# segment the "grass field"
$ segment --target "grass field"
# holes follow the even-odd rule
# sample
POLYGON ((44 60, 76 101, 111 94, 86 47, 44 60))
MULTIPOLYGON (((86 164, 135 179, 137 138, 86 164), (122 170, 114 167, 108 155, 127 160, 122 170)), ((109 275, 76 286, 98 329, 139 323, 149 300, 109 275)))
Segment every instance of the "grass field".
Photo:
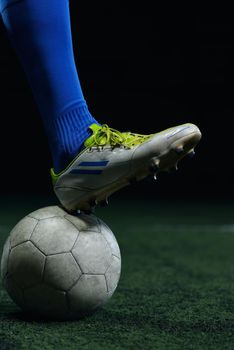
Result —
MULTIPOLYGON (((171 350, 178 349, 215 350, 234 349, 234 205, 230 203, 166 202, 114 200, 110 207, 96 210, 96 214, 110 226, 115 234, 120 246, 122 257, 122 271, 118 287, 109 303, 102 309, 92 316, 79 321, 65 322, 45 322, 27 318, 9 298, 4 290, 0 288, 0 349, 31 349, 68 349, 114 350, 123 349, 163 349, 171 350)), ((48 204, 45 199, 10 200, 0 208, 0 246, 1 248, 9 232, 19 219, 31 211, 48 204)))

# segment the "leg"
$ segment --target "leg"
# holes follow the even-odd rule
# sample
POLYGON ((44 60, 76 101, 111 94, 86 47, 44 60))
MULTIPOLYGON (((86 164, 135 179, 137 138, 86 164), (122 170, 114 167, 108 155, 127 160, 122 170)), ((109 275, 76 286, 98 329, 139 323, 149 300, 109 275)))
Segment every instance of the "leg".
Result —
POLYGON ((13 46, 17 53, 29 81, 45 127, 52 155, 53 163, 56 172, 62 171, 77 154, 83 146, 83 143, 92 132, 87 128, 96 121, 89 112, 82 91, 76 68, 73 52, 71 30, 70 25, 69 0, 0 0, 2 7, 2 17, 6 28, 13 46))
POLYGON ((42 117, 47 133, 52 155, 54 166, 51 172, 55 192, 62 205, 69 210, 89 210, 98 203, 105 203, 108 196, 135 180, 140 180, 152 173, 155 175, 158 171, 164 171, 177 166, 177 162, 189 153, 193 153, 193 149, 202 137, 200 131, 196 125, 190 123, 177 126, 155 134, 147 135, 141 135, 118 131, 110 128, 106 125, 100 126, 90 114, 83 96, 75 65, 72 46, 68 0, 0 0, 3 19, 13 45, 17 52, 28 78, 42 117))

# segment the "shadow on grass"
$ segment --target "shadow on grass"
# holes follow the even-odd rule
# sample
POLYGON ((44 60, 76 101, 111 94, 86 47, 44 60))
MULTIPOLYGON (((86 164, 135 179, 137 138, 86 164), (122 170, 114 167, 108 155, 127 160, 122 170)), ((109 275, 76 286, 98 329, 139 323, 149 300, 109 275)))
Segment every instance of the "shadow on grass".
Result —
POLYGON ((23 310, 18 309, 16 310, 11 310, 3 312, 0 311, 0 319, 5 318, 3 319, 7 319, 11 321, 17 321, 29 323, 51 323, 76 322, 85 321, 86 319, 90 319, 93 316, 94 312, 89 314, 81 315, 75 317, 73 316, 68 315, 67 317, 55 316, 49 316, 41 315, 37 313, 23 311, 23 310))
POLYGON ((169 334, 179 334, 192 332, 213 333, 234 333, 234 319, 224 319, 216 320, 212 319, 200 320, 196 319, 196 315, 194 315, 194 320, 191 319, 187 321, 178 321, 174 319, 163 318, 156 315, 143 315, 139 313, 129 313, 129 311, 113 311, 105 309, 100 309, 93 314, 77 319, 69 319, 65 320, 57 319, 50 319, 30 313, 19 311, 4 313, 4 318, 13 321, 17 321, 31 323, 39 323, 48 324, 53 322, 61 324, 66 323, 76 322, 77 324, 87 322, 95 327, 97 326, 103 330, 114 331, 120 327, 129 331, 138 329, 151 328, 152 331, 165 332, 169 334))

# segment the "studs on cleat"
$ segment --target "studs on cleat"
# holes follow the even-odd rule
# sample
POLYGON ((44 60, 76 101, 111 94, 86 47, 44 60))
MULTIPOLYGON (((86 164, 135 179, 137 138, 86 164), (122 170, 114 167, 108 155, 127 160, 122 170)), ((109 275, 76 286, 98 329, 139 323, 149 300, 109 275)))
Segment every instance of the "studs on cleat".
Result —
POLYGON ((154 172, 155 174, 157 170, 158 172, 159 168, 160 160, 158 159, 153 159, 151 164, 150 167, 150 171, 154 172))
POLYGON ((193 148, 192 150, 188 152, 188 156, 191 158, 193 158, 195 156, 195 152, 193 148))
POLYGON ((101 207, 105 207, 108 206, 109 202, 108 203, 108 198, 104 198, 106 199, 100 201, 100 205, 101 207))
POLYGON ((175 165, 171 167, 164 170, 167 171, 169 173, 174 172, 172 171, 177 171, 178 169, 178 165, 176 164, 178 163, 174 164, 175 165))
POLYGON ((151 165, 150 168, 151 173, 152 172, 156 172, 158 170, 158 166, 154 165, 151 165))
POLYGON ((91 200, 90 203, 89 203, 91 208, 94 208, 98 203, 96 199, 95 200, 91 200))
POLYGON ((157 175, 158 174, 154 173, 153 177, 156 182, 157 179, 157 175))
POLYGON ((89 203, 91 210, 92 211, 94 211, 95 207, 99 204, 102 207, 106 207, 108 204, 108 198, 105 198, 105 199, 98 201, 97 199, 93 200, 92 199, 89 203))
POLYGON ((184 153, 184 149, 182 145, 175 147, 174 150, 177 154, 181 154, 184 153))
POLYGON ((160 160, 158 159, 154 159, 153 162, 154 165, 159 168, 160 162, 160 160))

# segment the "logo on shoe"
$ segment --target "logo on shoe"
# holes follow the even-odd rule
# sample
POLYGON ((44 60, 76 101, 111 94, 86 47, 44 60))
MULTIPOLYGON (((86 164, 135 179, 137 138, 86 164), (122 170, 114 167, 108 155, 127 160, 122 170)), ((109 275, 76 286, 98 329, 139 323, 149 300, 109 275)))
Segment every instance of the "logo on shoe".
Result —
POLYGON ((73 174, 80 174, 93 175, 91 174, 97 175, 102 173, 103 171, 102 169, 110 162, 108 161, 91 161, 85 162, 86 161, 79 163, 78 167, 73 169, 68 173, 73 174))

